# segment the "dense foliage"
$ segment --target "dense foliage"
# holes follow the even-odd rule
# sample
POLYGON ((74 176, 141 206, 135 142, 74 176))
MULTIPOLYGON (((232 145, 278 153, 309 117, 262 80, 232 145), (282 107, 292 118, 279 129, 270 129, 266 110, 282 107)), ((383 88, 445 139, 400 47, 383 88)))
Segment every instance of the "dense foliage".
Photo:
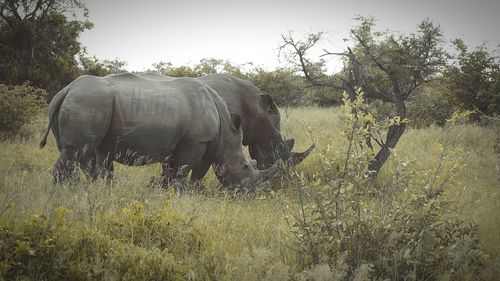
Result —
POLYGON ((40 110, 46 106, 46 99, 47 93, 43 90, 34 88, 26 85, 18 86, 7 86, 0 83, 0 108, 2 109, 0 112, 0 137, 4 138, 21 132, 22 127, 36 116, 40 110))
POLYGON ((237 65, 225 60, 210 58, 206 58, 191 66, 187 65, 175 66, 171 63, 162 61, 155 63, 149 71, 154 71, 170 77, 196 77, 219 73, 223 73, 250 81, 260 89, 263 93, 270 94, 279 105, 285 107, 295 106, 314 105, 323 107, 332 106, 337 106, 341 104, 341 91, 327 88, 315 88, 309 87, 302 77, 292 68, 279 68, 272 70, 267 70, 259 66, 254 66, 250 63, 242 65, 237 65))
POLYGON ((68 18, 65 14, 83 12, 85 18, 86 14, 85 6, 79 0, 33 0, 27 1, 7 0, 0 4, 0 55, 0 83, 10 85, 17 85, 28 83, 35 87, 44 89, 53 95, 79 75, 77 56, 83 48, 78 37, 83 31, 92 27, 91 23, 86 20, 72 19, 68 18))
POLYGON ((489 53, 485 46, 480 46, 474 50, 470 51, 463 41, 456 39, 454 44, 458 52, 455 57, 454 62, 446 70, 444 74, 444 78, 448 85, 450 93, 448 97, 442 96, 442 98, 447 98, 455 103, 456 106, 468 110, 477 110, 479 113, 489 115, 500 114, 500 58, 489 53))
POLYGON ((81 66, 80 74, 92 75, 97 76, 105 76, 109 74, 127 72, 125 68, 126 62, 122 61, 117 58, 113 60, 105 60, 101 61, 95 57, 90 57, 86 56, 85 51, 79 55, 80 66, 81 66))
POLYGON ((174 66, 172 63, 168 62, 161 61, 152 65, 153 69, 149 71, 155 71, 164 75, 172 77, 196 77, 213 74, 220 73, 225 73, 241 78, 245 76, 242 71, 240 66, 234 65, 230 62, 226 60, 217 59, 213 58, 205 58, 200 60, 197 64, 192 67, 190 66, 174 66))
POLYGON ((201 244, 202 234, 187 224, 188 220, 170 213, 152 215, 141 212, 141 205, 136 204, 120 213, 110 215, 101 223, 108 224, 100 226, 106 231, 97 231, 71 219, 71 211, 63 207, 56 209, 52 220, 42 216, 32 216, 16 223, 0 221, 0 268, 3 278, 10 280, 19 278, 61 280, 182 280, 187 274, 188 267, 184 264, 189 256, 194 257, 199 250, 191 247, 201 244), (178 256, 179 260, 171 253, 174 248, 190 249, 184 256, 178 256), (181 246, 182 241, 190 243, 189 247, 181 246), (157 237, 151 235, 162 235, 157 237))

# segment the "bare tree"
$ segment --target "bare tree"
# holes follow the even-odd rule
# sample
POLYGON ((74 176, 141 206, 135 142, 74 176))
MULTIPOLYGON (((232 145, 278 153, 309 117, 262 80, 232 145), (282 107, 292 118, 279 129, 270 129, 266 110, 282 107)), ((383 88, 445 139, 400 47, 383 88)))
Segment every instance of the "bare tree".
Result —
MULTIPOLYGON (((442 48, 442 34, 439 27, 428 21, 424 21, 419 24, 417 32, 406 35, 397 35, 387 32, 373 32, 374 19, 359 17, 360 25, 350 31, 350 39, 354 44, 343 52, 331 52, 324 50, 323 56, 343 56, 344 68, 341 73, 327 76, 321 68, 323 61, 313 62, 307 57, 307 52, 321 40, 323 33, 309 34, 304 40, 296 40, 291 33, 282 36, 283 43, 279 51, 293 61, 298 69, 303 73, 306 80, 313 86, 329 87, 345 90, 352 101, 356 97, 356 89, 361 89, 368 99, 377 100, 394 105, 395 111, 393 116, 399 116, 399 120, 405 120, 407 113, 405 102, 416 90, 421 85, 427 82, 442 69, 445 63, 445 54, 442 48)), ((380 146, 380 150, 375 154, 375 159, 370 163, 368 168, 372 177, 376 176, 390 155, 390 150, 395 147, 406 128, 406 122, 396 122, 389 127, 385 139, 371 135, 367 142, 370 148, 372 139, 380 146)))

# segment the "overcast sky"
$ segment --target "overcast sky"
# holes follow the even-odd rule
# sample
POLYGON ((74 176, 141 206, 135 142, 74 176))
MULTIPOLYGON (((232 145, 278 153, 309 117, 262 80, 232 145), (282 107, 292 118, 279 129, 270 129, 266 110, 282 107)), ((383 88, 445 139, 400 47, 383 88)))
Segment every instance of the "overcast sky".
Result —
MULTIPOLYGON (((310 32, 327 31, 327 37, 323 44, 331 51, 342 51, 347 45, 342 39, 347 37, 349 30, 357 23, 352 19, 358 15, 373 16, 378 19, 378 26, 403 33, 415 31, 418 23, 427 18, 440 25, 448 41, 454 38, 463 38, 468 45, 476 46, 486 41, 491 50, 500 44, 500 0, 422 0, 418 1, 398 0, 329 0, 249 0, 245 1, 233 0, 139 0, 83 0, 89 10, 89 18, 95 25, 93 29, 84 32, 81 37, 81 41, 90 55, 94 55, 101 59, 111 59, 118 58, 127 62, 127 69, 131 71, 141 71, 151 68, 151 64, 161 60, 171 62, 175 65, 195 64, 202 58, 212 57, 229 60, 237 65, 249 62, 268 68, 273 68, 279 65, 277 50, 280 44, 280 35, 292 30, 299 36, 310 32)), ((329 64, 332 71, 340 70, 338 64, 333 61, 329 64)))

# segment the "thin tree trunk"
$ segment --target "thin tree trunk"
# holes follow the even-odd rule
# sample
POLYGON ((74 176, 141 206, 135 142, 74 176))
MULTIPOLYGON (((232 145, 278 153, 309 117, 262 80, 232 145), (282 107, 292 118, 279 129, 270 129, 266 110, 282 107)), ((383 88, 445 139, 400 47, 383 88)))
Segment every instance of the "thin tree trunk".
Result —
MULTIPOLYGON (((390 150, 394 148, 397 144, 400 138, 403 134, 406 128, 406 123, 400 122, 399 124, 395 124, 390 126, 387 134, 386 140, 383 146, 380 151, 376 154, 375 159, 368 165, 369 176, 372 180, 376 178, 380 170, 390 155, 390 150)), ((396 107, 398 115, 402 122, 406 117, 406 107, 403 101, 398 101, 394 103, 396 107)))

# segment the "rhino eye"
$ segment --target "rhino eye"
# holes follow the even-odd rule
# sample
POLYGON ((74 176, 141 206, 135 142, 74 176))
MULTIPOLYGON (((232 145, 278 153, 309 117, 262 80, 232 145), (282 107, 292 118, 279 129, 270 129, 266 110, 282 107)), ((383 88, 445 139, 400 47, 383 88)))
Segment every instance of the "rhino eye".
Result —
POLYGON ((244 169, 249 169, 250 167, 251 166, 247 163, 244 163, 243 166, 244 169))

